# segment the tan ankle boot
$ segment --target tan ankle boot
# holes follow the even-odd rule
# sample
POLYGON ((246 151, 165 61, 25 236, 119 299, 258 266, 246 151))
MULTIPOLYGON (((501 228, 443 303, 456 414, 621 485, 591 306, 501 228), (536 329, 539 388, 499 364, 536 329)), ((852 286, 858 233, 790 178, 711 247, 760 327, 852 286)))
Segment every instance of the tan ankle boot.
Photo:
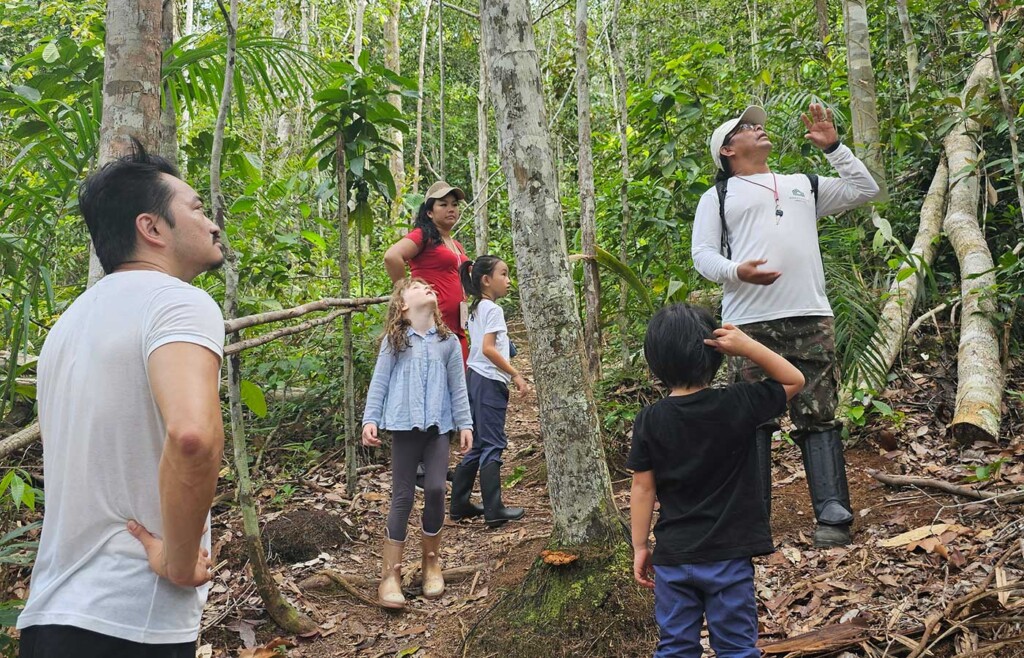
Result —
POLYGON ((382 549, 382 576, 378 588, 378 596, 379 604, 383 607, 393 609, 403 609, 406 602, 401 589, 401 565, 405 541, 395 541, 386 536, 382 549))
POLYGON ((422 532, 422 565, 423 595, 430 600, 438 598, 444 593, 445 585, 439 558, 439 553, 441 538, 441 529, 436 534, 432 535, 422 532))

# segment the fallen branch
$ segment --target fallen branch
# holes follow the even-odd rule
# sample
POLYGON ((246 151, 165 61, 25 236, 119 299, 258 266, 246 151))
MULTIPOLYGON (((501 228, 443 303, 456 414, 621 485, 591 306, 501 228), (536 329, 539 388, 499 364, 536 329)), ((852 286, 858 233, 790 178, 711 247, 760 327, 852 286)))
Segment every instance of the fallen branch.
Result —
MULTIPOLYGON (((376 587, 378 580, 352 574, 342 574, 334 570, 325 569, 304 579, 297 584, 301 590, 322 589, 336 584, 341 586, 363 600, 367 601, 373 605, 377 605, 376 601, 366 599, 364 595, 353 592, 348 588, 369 587, 376 587)), ((459 582, 472 577, 477 572, 484 571, 493 566, 494 562, 484 562, 475 564, 444 569, 442 575, 447 583, 459 582)), ((421 584, 421 577, 413 578, 412 585, 421 584)))
POLYGON ((0 458, 27 446, 34 442, 40 438, 40 429, 38 421, 11 435, 0 441, 0 458))
POLYGON ((947 309, 949 304, 942 303, 929 311, 923 314, 912 323, 907 332, 908 337, 914 334, 924 322, 931 318, 933 318, 939 313, 947 309))
POLYGON ((835 651, 858 644, 873 637, 873 632, 863 617, 857 617, 849 623, 826 626, 820 629, 785 639, 760 645, 759 647, 766 655, 785 654, 796 656, 806 653, 814 653, 826 651, 835 651))
POLYGON ((225 322, 225 333, 230 334, 249 327, 299 317, 312 312, 321 311, 341 307, 353 310, 364 310, 366 306, 388 302, 389 297, 370 297, 366 298, 327 298, 287 309, 262 313, 234 319, 225 322))
POLYGON ((271 342, 279 338, 303 332, 318 326, 330 323, 340 316, 351 313, 356 309, 346 308, 334 310, 326 316, 317 318, 295 325, 283 328, 252 338, 228 345, 224 349, 224 355, 227 356, 271 342))
POLYGON ((893 486, 912 486, 935 489, 955 495, 982 501, 998 502, 1008 504, 1024 502, 1024 491, 1015 490, 1009 492, 995 493, 957 485, 937 479, 914 476, 893 475, 872 469, 866 469, 867 473, 873 478, 885 484, 893 486))

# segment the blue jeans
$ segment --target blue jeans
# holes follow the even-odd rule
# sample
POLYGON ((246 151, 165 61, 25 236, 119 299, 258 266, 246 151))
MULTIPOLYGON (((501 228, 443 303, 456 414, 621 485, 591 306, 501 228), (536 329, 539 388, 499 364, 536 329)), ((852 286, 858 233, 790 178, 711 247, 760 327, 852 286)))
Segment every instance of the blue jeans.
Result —
POLYGON ((758 635, 757 611, 753 581, 753 566, 749 557, 715 562, 666 566, 655 566, 655 613, 660 635, 654 658, 700 658, 702 654, 700 639, 702 621, 706 617, 712 647, 718 658, 760 658, 761 652, 756 646, 758 635))
POLYGON ((508 386, 503 382, 486 378, 470 368, 467 372, 467 388, 474 426, 474 435, 472 449, 466 453, 462 460, 462 464, 471 465, 478 461, 480 469, 493 461, 501 462, 502 451, 507 447, 507 436, 505 432, 505 425, 509 395, 508 386))

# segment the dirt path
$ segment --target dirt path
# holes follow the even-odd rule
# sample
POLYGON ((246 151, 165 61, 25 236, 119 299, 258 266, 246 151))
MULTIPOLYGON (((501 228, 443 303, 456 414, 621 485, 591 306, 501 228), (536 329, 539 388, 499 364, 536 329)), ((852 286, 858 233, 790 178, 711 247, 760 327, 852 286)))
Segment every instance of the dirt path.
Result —
MULTIPOLYGON (((766 640, 779 639, 856 618, 887 630, 890 638, 873 641, 876 648, 894 644, 899 633, 913 634, 936 607, 969 591, 990 572, 995 558, 1021 532, 1012 511, 971 504, 929 491, 886 488, 870 477, 866 470, 921 474, 957 482, 975 464, 1006 460, 994 486, 1024 485, 1024 422, 1018 409, 1007 445, 980 445, 961 452, 947 444, 941 410, 934 412, 935 402, 949 396, 948 382, 937 376, 910 381, 889 400, 894 408, 902 405, 908 412, 877 421, 846 454, 855 518, 854 545, 821 551, 812 547, 813 517, 798 448, 784 441, 777 442, 774 459, 773 530, 778 552, 755 562, 762 635, 766 640), (952 525, 931 544, 881 547, 879 541, 934 522, 952 525), (884 436, 885 448, 870 438, 886 432, 893 436, 893 444, 884 436)), ((507 425, 510 440, 502 476, 518 480, 503 493, 507 504, 525 507, 526 518, 491 531, 480 520, 458 523, 446 521, 442 563, 447 567, 486 563, 491 565, 469 579, 450 584, 441 600, 427 601, 413 588, 406 588, 409 605, 403 613, 386 612, 337 590, 301 590, 296 583, 324 567, 374 580, 379 576, 379 546, 388 507, 390 474, 385 468, 361 475, 357 497, 345 500, 343 483, 333 468, 321 468, 318 475, 289 501, 288 510, 313 510, 338 518, 344 535, 338 546, 302 563, 274 567, 285 592, 305 607, 324 630, 319 638, 295 641, 286 655, 310 657, 458 657, 462 638, 505 592, 520 583, 551 530, 551 520, 534 394, 523 400, 514 393, 507 425)), ((209 656, 272 656, 239 651, 252 638, 253 619, 257 645, 273 640, 276 630, 263 614, 240 555, 229 547, 241 543, 231 538, 221 556, 227 559, 205 615, 203 640, 209 656)), ((419 564, 419 548, 415 520, 422 508, 419 499, 414 509, 404 563, 406 570, 419 564)), ((628 514, 628 480, 618 479, 615 496, 624 514, 628 514)), ((239 522, 226 519, 215 525, 215 538, 237 534, 239 522)), ((1008 563, 1004 576, 1011 582, 1023 576, 1020 561, 1008 563)), ((1019 591, 996 603, 1009 608, 1024 606, 1019 591)), ((1008 658, 1024 655, 1024 648, 1007 647, 995 655, 1008 658)), ((525 353, 515 363, 530 377, 525 353)), ((949 656, 949 642, 935 650, 934 656, 949 656)), ((850 657, 873 655, 852 647, 850 657)), ((649 648, 638 647, 637 655, 649 655, 649 648)), ((525 345, 521 327, 515 342, 525 345)), ((267 523, 281 512, 262 516, 267 523)))

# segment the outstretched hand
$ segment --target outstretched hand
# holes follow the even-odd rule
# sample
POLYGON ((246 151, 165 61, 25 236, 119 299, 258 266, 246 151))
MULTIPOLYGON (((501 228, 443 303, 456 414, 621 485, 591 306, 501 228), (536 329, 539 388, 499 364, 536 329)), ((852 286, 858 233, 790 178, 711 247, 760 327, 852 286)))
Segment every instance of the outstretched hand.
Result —
POLYGON ((781 276, 781 272, 770 270, 763 270, 757 269, 762 265, 766 264, 767 260, 761 259, 744 261, 740 264, 737 271, 737 276, 741 281, 757 285, 771 285, 781 276))
POLYGON ((805 137, 820 149, 824 149, 838 142, 838 134, 834 125, 832 111, 817 103, 810 103, 808 113, 800 115, 807 130, 805 137))
POLYGON ((183 587, 198 587, 210 581, 213 577, 212 564, 208 550, 200 548, 193 572, 182 578, 172 578, 169 572, 163 539, 149 532, 141 523, 132 520, 127 523, 127 530, 142 544, 147 556, 150 569, 159 576, 169 580, 176 585, 183 587))

